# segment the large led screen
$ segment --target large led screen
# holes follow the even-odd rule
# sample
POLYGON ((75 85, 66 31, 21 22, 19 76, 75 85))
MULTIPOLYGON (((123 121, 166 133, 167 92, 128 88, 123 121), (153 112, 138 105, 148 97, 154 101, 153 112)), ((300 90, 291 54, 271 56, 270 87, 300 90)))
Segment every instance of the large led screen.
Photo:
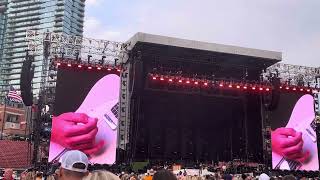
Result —
POLYGON ((315 100, 313 96, 309 94, 291 93, 281 93, 279 102, 276 109, 270 113, 271 127, 272 128, 271 135, 272 159, 272 165, 273 169, 292 170, 318 170, 319 168, 317 143, 316 126, 315 100))
POLYGON ((49 162, 53 162, 58 161, 63 154, 69 150, 79 150, 87 154, 91 163, 102 164, 114 164, 116 157, 117 134, 118 120, 118 113, 120 85, 120 79, 118 74, 107 71, 100 70, 95 71, 91 70, 66 68, 61 67, 58 71, 57 77, 56 94, 55 98, 54 115, 52 121, 52 128, 49 155, 49 162))

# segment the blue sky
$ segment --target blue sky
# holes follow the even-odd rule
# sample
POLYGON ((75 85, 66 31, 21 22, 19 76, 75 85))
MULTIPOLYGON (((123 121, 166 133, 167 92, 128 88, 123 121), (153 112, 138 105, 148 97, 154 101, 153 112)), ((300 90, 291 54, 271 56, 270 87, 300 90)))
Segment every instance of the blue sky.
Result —
POLYGON ((100 39, 106 39, 120 41, 126 41, 137 32, 143 32, 189 39, 254 48, 278 51, 283 52, 283 62, 293 64, 320 67, 320 0, 206 0, 95 0, 86 0, 85 25, 85 36, 100 39))

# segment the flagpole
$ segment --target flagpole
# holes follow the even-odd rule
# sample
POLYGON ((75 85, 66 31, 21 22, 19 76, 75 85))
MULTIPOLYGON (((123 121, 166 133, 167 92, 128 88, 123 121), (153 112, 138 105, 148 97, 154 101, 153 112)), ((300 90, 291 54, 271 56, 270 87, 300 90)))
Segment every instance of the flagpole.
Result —
POLYGON ((3 118, 1 130, 1 140, 3 140, 3 133, 5 124, 6 110, 6 96, 4 99, 4 107, 3 118))

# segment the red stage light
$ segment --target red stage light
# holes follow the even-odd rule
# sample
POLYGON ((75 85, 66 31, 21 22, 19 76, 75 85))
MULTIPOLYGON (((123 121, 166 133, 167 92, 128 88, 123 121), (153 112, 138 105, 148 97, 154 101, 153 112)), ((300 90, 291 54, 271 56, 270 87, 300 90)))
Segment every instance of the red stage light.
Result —
POLYGON ((110 71, 113 69, 109 68, 106 70, 110 71))
POLYGON ((287 90, 289 90, 289 87, 286 87, 287 90))
POLYGON ((218 85, 221 87, 223 87, 223 84, 221 83, 218 85))
POLYGON ((182 83, 182 80, 180 80, 177 82, 182 83))
POLYGON ((160 80, 163 81, 165 79, 161 77, 160 80))
POLYGON ((191 83, 189 82, 191 81, 186 81, 187 84, 191 83))
POLYGON ((194 82, 195 85, 198 85, 198 82, 194 82))
POLYGON ((67 64, 68 67, 71 67, 71 64, 67 64))
POLYGON ((88 68, 89 70, 93 68, 91 67, 90 65, 88 68))
POLYGON ((307 89, 307 92, 310 92, 310 89, 307 89))
POLYGON ((116 70, 119 72, 122 70, 118 69, 116 70))
POLYGON ((60 66, 61 64, 62 63, 57 63, 57 66, 60 66))
POLYGON ((266 88, 266 91, 270 91, 270 89, 268 88, 266 88))
POLYGON ((239 89, 240 87, 241 86, 237 85, 236 88, 239 89))
POLYGON ((207 86, 209 84, 205 82, 204 85, 207 86))
POLYGON ((252 87, 252 90, 255 90, 256 88, 257 87, 252 87))
POLYGON ((243 89, 247 89, 247 86, 244 86, 243 89))
POLYGON ((173 82, 173 80, 171 79, 169 79, 169 82, 173 82))
POLYGON ((263 89, 264 88, 260 87, 259 90, 262 91, 263 89))
POLYGON ((158 78, 154 77, 153 76, 153 80, 156 80, 158 78))
POLYGON ((79 65, 78 64, 78 68, 81 68, 83 66, 79 65))
POLYGON ((97 70, 101 70, 101 67, 97 67, 97 70))
POLYGON ((280 86, 280 89, 282 89, 282 86, 280 86))
POLYGON ((293 88, 293 91, 296 91, 296 88, 293 88))
POLYGON ((301 91, 303 91, 302 87, 300 90, 301 91))
POLYGON ((231 84, 227 87, 232 88, 232 85, 231 84))

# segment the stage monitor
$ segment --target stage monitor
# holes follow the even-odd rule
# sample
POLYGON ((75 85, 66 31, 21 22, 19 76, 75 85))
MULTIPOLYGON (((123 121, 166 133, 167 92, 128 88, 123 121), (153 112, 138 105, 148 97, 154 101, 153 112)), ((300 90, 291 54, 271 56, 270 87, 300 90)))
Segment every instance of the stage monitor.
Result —
POLYGON ((281 93, 279 103, 276 109, 270 113, 271 127, 272 168, 274 169, 289 170, 301 170, 314 171, 319 170, 318 150, 317 146, 316 123, 315 101, 312 94, 294 93, 281 93))
POLYGON ((118 113, 120 85, 120 79, 119 74, 115 71, 111 71, 97 70, 81 68, 73 69, 70 67, 60 67, 58 71, 57 78, 56 92, 54 110, 54 116, 52 120, 52 128, 49 155, 49 162, 57 162, 62 155, 67 151, 76 149, 81 151, 88 155, 90 163, 99 164, 113 164, 116 159, 117 131, 118 123, 118 113))

